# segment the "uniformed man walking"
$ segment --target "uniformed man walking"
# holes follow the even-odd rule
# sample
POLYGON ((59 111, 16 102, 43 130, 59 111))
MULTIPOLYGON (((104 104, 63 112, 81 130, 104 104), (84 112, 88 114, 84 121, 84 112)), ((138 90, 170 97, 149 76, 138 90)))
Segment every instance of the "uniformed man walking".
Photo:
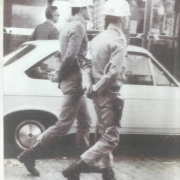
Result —
POLYGON ((80 160, 64 169, 62 173, 69 180, 79 180, 80 173, 88 169, 89 165, 93 164, 101 160, 102 164, 102 176, 103 180, 115 180, 115 176, 112 168, 113 166, 113 159, 112 152, 119 142, 120 131, 119 122, 120 117, 116 117, 119 112, 115 111, 115 105, 117 98, 118 93, 123 81, 122 71, 124 70, 125 66, 125 62, 127 51, 127 41, 125 36, 122 30, 128 28, 128 16, 130 16, 130 9, 129 5, 126 0, 110 0, 105 3, 104 9, 104 13, 106 16, 105 20, 108 25, 107 29, 103 32, 98 35, 93 39, 91 44, 92 64, 92 70, 91 74, 94 81, 94 85, 85 87, 87 95, 92 97, 94 103, 98 118, 98 131, 100 134, 100 139, 88 150, 83 154, 81 156, 80 160))
MULTIPOLYGON (((70 129, 78 113, 81 104, 84 99, 82 96, 83 94, 82 84, 81 70, 85 69, 88 71, 89 64, 86 58, 87 49, 87 45, 88 41, 86 31, 86 20, 89 20, 93 12, 93 4, 92 0, 70 0, 70 5, 72 9, 73 18, 62 30, 60 36, 60 45, 62 60, 62 64, 58 72, 59 86, 64 94, 64 99, 62 103, 61 111, 59 116, 59 120, 52 126, 45 131, 38 138, 38 142, 31 148, 25 151, 18 156, 19 161, 22 162, 30 173, 36 176, 39 176, 39 171, 35 167, 35 160, 38 154, 41 154, 54 143, 67 133, 70 129)), ((78 126, 81 126, 81 132, 79 131, 77 135, 76 142, 79 136, 79 143, 82 142, 82 139, 87 140, 87 135, 89 135, 90 119, 87 110, 78 114, 82 116, 81 119, 84 123, 78 121, 78 126)), ((83 146, 80 143, 79 146, 83 146)), ((84 106, 84 111, 86 108, 84 106)))

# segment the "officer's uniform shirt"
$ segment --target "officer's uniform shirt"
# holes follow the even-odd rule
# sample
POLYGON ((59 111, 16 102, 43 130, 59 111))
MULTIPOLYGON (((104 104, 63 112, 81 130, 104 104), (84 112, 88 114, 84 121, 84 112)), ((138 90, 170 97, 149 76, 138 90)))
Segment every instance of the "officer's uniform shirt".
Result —
POLYGON ((101 82, 100 89, 115 88, 117 88, 121 86, 123 78, 121 74, 122 69, 125 68, 125 62, 127 51, 127 45, 126 38, 124 34, 120 28, 114 24, 110 24, 107 29, 100 34, 92 40, 91 44, 92 66, 92 75, 95 81, 95 83, 98 83, 101 79, 101 82))
POLYGON ((55 27, 53 23, 47 20, 48 21, 43 22, 45 23, 40 24, 37 26, 36 27, 34 31, 31 36, 30 35, 29 41, 38 40, 54 40, 59 38, 59 33, 56 27, 55 27))
POLYGON ((81 159, 87 164, 93 164, 101 159, 103 169, 104 168, 112 168, 113 164, 113 159, 110 154, 118 144, 119 142, 120 129, 119 128, 119 113, 117 112, 117 108, 119 112, 119 106, 115 108, 117 101, 117 93, 111 91, 118 91, 122 82, 121 73, 122 68, 125 68, 125 61, 126 51, 127 45, 125 36, 119 27, 113 24, 110 24, 107 30, 104 31, 92 40, 91 46, 92 62, 92 75, 95 81, 95 85, 93 86, 97 88, 97 93, 93 93, 93 101, 98 119, 97 123, 97 133, 101 134, 100 139, 91 148, 81 155, 81 159))
POLYGON ((75 15, 65 26, 61 31, 60 36, 60 45, 62 61, 62 65, 59 73, 61 74, 59 76, 61 80, 60 85, 60 86, 64 93, 70 93, 82 90, 81 81, 81 70, 79 69, 83 69, 85 64, 86 64, 86 68, 88 69, 86 61, 87 48, 88 44, 88 40, 86 30, 86 23, 84 19, 80 16, 79 15, 75 15))

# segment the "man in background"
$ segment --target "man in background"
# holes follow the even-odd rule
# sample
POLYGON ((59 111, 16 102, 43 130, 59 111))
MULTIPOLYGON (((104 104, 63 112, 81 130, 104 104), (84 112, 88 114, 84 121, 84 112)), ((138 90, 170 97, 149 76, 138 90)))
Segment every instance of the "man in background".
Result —
POLYGON ((59 18, 59 14, 58 9, 56 6, 48 6, 46 9, 45 16, 46 14, 46 19, 47 19, 44 23, 40 24, 37 26, 36 27, 34 31, 31 36, 30 35, 29 41, 38 40, 49 40, 58 39, 59 37, 59 33, 57 29, 54 24, 58 22, 59 18))

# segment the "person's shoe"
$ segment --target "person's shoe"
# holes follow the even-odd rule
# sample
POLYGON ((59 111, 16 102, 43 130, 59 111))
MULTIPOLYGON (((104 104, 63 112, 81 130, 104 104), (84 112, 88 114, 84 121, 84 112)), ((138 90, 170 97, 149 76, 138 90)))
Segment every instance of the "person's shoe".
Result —
POLYGON ((66 169, 65 168, 62 172, 63 176, 69 180, 80 180, 80 172, 76 170, 76 165, 74 164, 69 165, 66 169))
POLYGON ((22 164, 23 162, 26 168, 31 174, 35 176, 39 176, 40 174, 38 170, 36 169, 35 168, 35 156, 41 152, 43 151, 43 147, 38 143, 36 144, 31 148, 22 152, 17 158, 22 164))
POLYGON ((116 180, 114 176, 114 172, 112 168, 103 168, 102 171, 102 179, 105 180, 116 180))
POLYGON ((79 161, 70 165, 62 171, 63 176, 67 178, 69 180, 80 180, 80 173, 88 166, 81 160, 79 160, 79 161))
POLYGON ((40 176, 40 172, 35 168, 35 160, 34 159, 30 159, 28 160, 23 162, 27 170, 34 176, 40 176))

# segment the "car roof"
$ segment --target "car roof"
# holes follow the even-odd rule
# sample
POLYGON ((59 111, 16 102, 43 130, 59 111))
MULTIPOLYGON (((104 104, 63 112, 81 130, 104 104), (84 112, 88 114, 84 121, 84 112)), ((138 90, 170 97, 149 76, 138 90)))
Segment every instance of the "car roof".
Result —
MULTIPOLYGON (((59 51, 60 49, 60 44, 59 40, 37 40, 35 41, 29 41, 24 43, 24 44, 28 44, 32 45, 37 46, 37 47, 34 53, 39 52, 37 58, 30 59, 32 60, 30 61, 26 61, 26 66, 28 67, 34 63, 36 63, 37 59, 38 57, 38 59, 42 57, 42 58, 45 57, 50 54, 56 51, 59 51), (40 50, 40 51, 38 50, 39 48, 40 50), (29 62, 30 64, 27 63, 29 62), (41 53, 42 52, 44 53, 41 53)), ((172 74, 168 72, 166 68, 164 68, 152 54, 147 50, 141 47, 130 45, 128 45, 128 51, 130 52, 134 52, 148 55, 150 57, 158 64, 163 67, 163 68, 169 75, 170 76, 175 80, 178 85, 180 85, 180 84, 176 78, 171 75, 172 74)))
MULTIPOLYGON (((30 41, 23 44, 32 44, 40 48, 43 48, 46 52, 46 54, 56 52, 54 51, 59 51, 60 49, 60 44, 59 40, 38 40, 34 41, 30 41)), ((157 63, 162 66, 156 58, 147 50, 141 47, 136 46, 132 45, 128 45, 128 51, 131 52, 141 53, 146 54, 150 57, 156 61, 156 63, 157 63)), ((169 73, 167 69, 163 67, 163 68, 166 72, 167 73, 168 73, 170 77, 171 75, 171 79, 172 77, 180 87, 180 84, 178 80, 169 73)))
MULTIPOLYGON (((59 40, 39 40, 35 41, 30 41, 23 44, 32 44, 36 46, 40 46, 44 47, 43 46, 51 49, 58 50, 59 50, 60 45, 59 42, 60 44, 59 40)), ((139 53, 144 53, 149 55, 152 56, 147 50, 141 47, 130 45, 128 47, 128 51, 131 51, 139 53)))
POLYGON ((30 41, 23 43, 25 44, 29 44, 34 45, 41 48, 46 49, 48 51, 55 51, 59 50, 60 47, 59 42, 58 40, 38 40, 34 41, 30 41))

